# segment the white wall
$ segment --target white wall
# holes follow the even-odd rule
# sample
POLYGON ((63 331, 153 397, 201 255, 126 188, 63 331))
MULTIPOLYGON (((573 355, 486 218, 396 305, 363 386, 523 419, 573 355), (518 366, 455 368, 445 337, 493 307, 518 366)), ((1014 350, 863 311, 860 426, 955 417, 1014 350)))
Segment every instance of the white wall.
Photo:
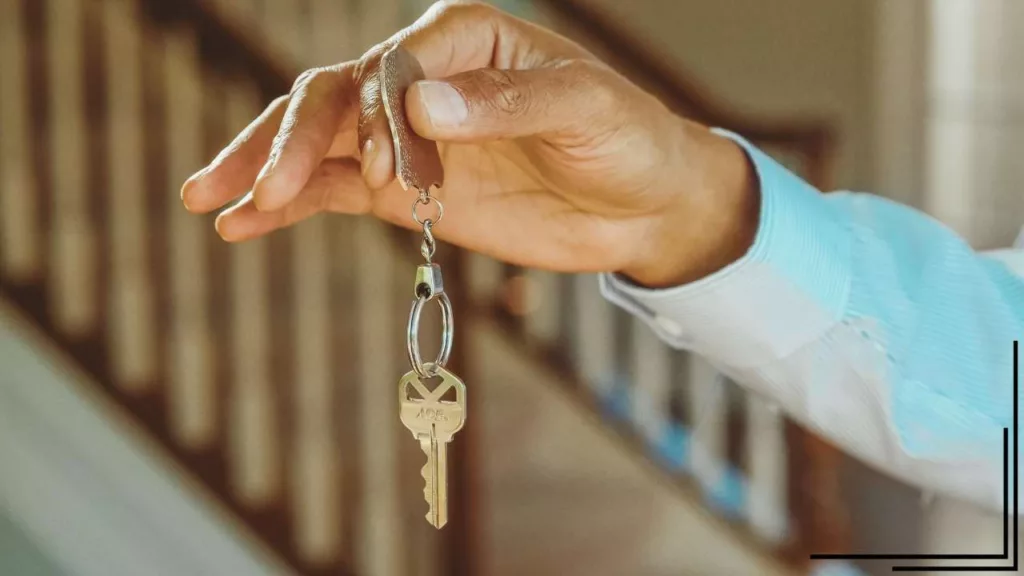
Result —
POLYGON ((838 164, 837 184, 843 188, 866 189, 872 184, 871 129, 872 54, 874 43, 874 10, 877 0, 630 0, 586 0, 618 16, 653 47, 712 89, 712 93, 740 110, 773 118, 817 116, 837 120, 843 146, 838 164))

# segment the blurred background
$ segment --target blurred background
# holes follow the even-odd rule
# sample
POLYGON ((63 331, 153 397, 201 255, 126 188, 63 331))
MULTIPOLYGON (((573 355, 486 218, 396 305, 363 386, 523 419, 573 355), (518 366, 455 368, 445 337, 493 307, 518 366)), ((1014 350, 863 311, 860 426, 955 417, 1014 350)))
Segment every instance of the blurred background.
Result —
MULTIPOLYGON (((0 0, 0 574, 17 576, 263 574, 388 576, 886 574, 892 563, 810 562, 810 553, 998 552, 1002 521, 961 503, 938 501, 865 468, 721 376, 697 356, 668 350, 646 327, 601 301, 594 276, 565 276, 520 269, 446 247, 441 258, 458 325, 453 366, 469 387, 470 419, 450 449, 450 525, 436 533, 423 518, 421 451, 398 421, 393 388, 406 368, 404 331, 418 249, 415 237, 363 218, 321 217, 257 241, 229 246, 215 236, 211 218, 188 215, 180 206, 178 188, 306 68, 352 59, 418 17, 430 3, 424 0, 0 0)), ((1024 3, 1014 0, 507 0, 501 7, 575 38, 684 115, 746 135, 820 188, 874 191, 934 213, 980 248, 1009 246, 1024 219, 1024 166, 1016 157, 1023 144, 1024 69, 1012 66, 1023 51, 1024 3)))

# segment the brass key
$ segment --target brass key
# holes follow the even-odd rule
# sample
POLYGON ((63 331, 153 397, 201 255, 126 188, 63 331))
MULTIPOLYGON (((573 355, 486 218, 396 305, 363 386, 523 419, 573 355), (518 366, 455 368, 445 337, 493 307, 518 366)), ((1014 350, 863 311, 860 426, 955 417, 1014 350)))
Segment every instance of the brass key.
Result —
POLYGON ((418 441, 427 458, 422 474, 425 482, 424 495, 429 507, 426 519, 438 530, 447 523, 447 445, 464 424, 466 416, 466 385, 445 367, 451 353, 454 328, 451 303, 444 290, 440 266, 432 261, 436 245, 432 230, 443 219, 444 207, 440 200, 430 194, 431 187, 443 186, 444 170, 436 143, 422 138, 412 130, 405 113, 404 99, 406 90, 415 82, 424 78, 422 67, 412 54, 400 46, 395 46, 383 56, 379 71, 382 101, 392 135, 395 157, 396 177, 406 190, 414 190, 419 194, 412 204, 412 219, 422 227, 423 237, 421 252, 426 262, 418 267, 413 294, 414 298, 407 330, 407 348, 413 369, 399 380, 400 419, 418 441), (441 308, 441 346, 434 362, 424 362, 421 357, 418 340, 420 316, 424 306, 435 300, 441 308), (428 390, 423 381, 432 377, 440 377, 441 383, 433 390, 428 390), (454 388, 456 401, 442 400, 446 392, 454 388))
POLYGON ((401 378, 399 385, 400 419, 419 442, 428 459, 421 473, 425 481, 424 495, 429 507, 426 517, 430 524, 439 529, 447 523, 447 445, 462 427, 466 416, 465 384, 456 376, 446 369, 435 365, 436 375, 441 378, 440 384, 432 391, 427 389, 420 377, 415 371, 410 371, 401 378), (455 389, 455 402, 441 399, 450 388, 455 389))

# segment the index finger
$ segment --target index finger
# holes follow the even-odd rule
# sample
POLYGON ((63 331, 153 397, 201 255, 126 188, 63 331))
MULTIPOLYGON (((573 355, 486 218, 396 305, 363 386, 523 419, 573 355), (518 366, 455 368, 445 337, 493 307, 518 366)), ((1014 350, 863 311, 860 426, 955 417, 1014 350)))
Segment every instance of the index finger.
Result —
POLYGON ((348 64, 334 67, 309 71, 297 81, 266 161, 253 186, 253 202, 262 211, 275 211, 291 202, 303 188, 330 149, 336 134, 342 129, 348 118, 352 117, 353 89, 352 67, 348 64))

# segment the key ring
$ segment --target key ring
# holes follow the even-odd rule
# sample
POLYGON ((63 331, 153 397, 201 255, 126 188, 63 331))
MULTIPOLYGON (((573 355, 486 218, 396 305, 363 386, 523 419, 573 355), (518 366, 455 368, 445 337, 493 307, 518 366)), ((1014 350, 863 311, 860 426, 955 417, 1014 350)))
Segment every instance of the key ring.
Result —
POLYGON ((444 292, 440 268, 437 264, 419 265, 417 272, 414 290, 416 297, 412 304, 407 329, 407 352, 412 367, 418 376, 428 378, 437 374, 438 368, 444 367, 448 361, 452 350, 454 326, 452 308, 450 300, 444 292), (441 308, 441 321, 442 339, 440 348, 434 362, 423 363, 419 343, 419 323, 424 305, 432 300, 436 300, 441 308))
POLYGON ((435 225, 441 221, 444 215, 444 207, 440 200, 424 192, 413 202, 411 211, 413 219, 417 224, 422 226, 428 223, 435 225), (431 203, 436 203, 438 208, 436 218, 430 218, 420 219, 417 209, 420 204, 426 206, 431 203))

